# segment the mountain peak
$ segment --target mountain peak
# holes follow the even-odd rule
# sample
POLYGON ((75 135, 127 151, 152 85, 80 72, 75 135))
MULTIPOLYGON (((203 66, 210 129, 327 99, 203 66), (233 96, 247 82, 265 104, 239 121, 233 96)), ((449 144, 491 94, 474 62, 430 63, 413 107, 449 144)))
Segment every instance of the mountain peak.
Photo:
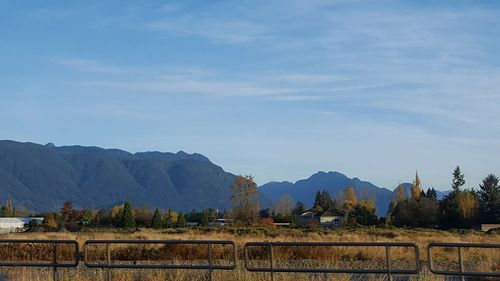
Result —
POLYGON ((264 197, 268 198, 272 201, 277 201, 286 193, 297 201, 300 201, 309 206, 312 206, 316 192, 326 190, 332 196, 336 197, 340 195, 346 187, 353 187, 359 199, 376 199, 377 215, 385 215, 388 206, 392 197, 392 192, 387 189, 378 187, 369 182, 363 181, 356 177, 352 179, 341 173, 336 171, 318 171, 306 179, 299 180, 294 183, 285 184, 277 182, 271 182, 262 186, 261 193, 264 197))
POLYGON ((53 147, 39 144, 10 141, 0 141, 0 202, 10 199, 15 205, 38 211, 56 210, 66 201, 72 201, 74 205, 84 208, 106 208, 116 203, 129 199, 135 204, 147 205, 160 208, 170 208, 182 211, 194 209, 216 208, 221 209, 230 207, 231 186, 235 176, 212 163, 201 154, 190 154, 183 152, 172 153, 152 152, 143 152, 132 154, 123 150, 102 148, 93 146, 71 146, 53 147))

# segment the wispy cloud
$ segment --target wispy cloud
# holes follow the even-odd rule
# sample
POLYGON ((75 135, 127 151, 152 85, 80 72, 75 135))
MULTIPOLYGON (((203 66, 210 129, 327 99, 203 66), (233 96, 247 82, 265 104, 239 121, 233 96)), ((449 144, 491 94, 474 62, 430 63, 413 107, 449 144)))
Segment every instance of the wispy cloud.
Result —
POLYGON ((334 82, 345 81, 351 79, 345 76, 340 75, 324 74, 307 74, 303 73, 301 74, 286 74, 273 76, 272 79, 279 81, 291 82, 308 83, 329 83, 334 82))
POLYGON ((235 44, 246 43, 270 37, 265 27, 257 23, 240 19, 230 19, 222 21, 214 20, 213 18, 199 19, 188 16, 179 18, 166 20, 160 20, 147 24, 147 29, 154 31, 167 32, 183 36, 195 36, 221 43, 230 43, 235 44))
POLYGON ((324 96, 310 95, 281 95, 283 96, 278 96, 274 98, 274 100, 279 101, 316 101, 321 100, 326 98, 324 96))
POLYGON ((73 69, 78 71, 87 72, 118 75, 123 74, 130 73, 130 69, 123 67, 112 66, 108 64, 105 64, 95 60, 84 59, 80 58, 72 58, 54 57, 49 58, 49 62, 56 64, 62 65, 73 69))
POLYGON ((81 82, 78 84, 93 87, 106 88, 110 88, 123 91, 139 93, 150 93, 179 94, 186 93, 206 95, 212 97, 222 98, 223 97, 264 97, 288 94, 289 95, 298 91, 294 89, 283 87, 282 88, 270 86, 266 87, 246 82, 239 81, 223 80, 207 79, 199 77, 187 77, 183 75, 172 75, 158 79, 152 79, 129 81, 109 81, 101 80, 81 82))

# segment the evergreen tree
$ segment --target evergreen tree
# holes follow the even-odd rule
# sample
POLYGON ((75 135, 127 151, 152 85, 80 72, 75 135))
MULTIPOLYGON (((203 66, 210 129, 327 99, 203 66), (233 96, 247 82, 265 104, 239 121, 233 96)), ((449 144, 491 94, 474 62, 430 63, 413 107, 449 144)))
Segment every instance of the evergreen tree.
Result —
POLYGON ((437 202, 438 202, 437 191, 433 188, 428 188, 427 192, 426 193, 426 197, 431 200, 437 202))
POLYGON ((460 227, 460 214, 457 201, 457 196, 460 191, 458 190, 451 192, 447 195, 439 202, 440 210, 440 226, 448 228, 453 227, 460 227))
POLYGON ((324 191, 323 199, 324 203, 324 207, 328 210, 331 210, 336 209, 335 205, 336 205, 334 201, 330 195, 328 191, 324 191))
POLYGON ((499 178, 492 174, 489 174, 482 182, 479 187, 480 187, 478 194, 479 195, 480 207, 481 221, 484 223, 500 223, 500 191, 499 178))
POLYGON ((206 210, 205 209, 202 213, 201 219, 200 221, 200 225, 204 227, 208 227, 209 225, 210 219, 209 212, 206 210))
POLYGON ((376 215, 376 210, 373 204, 373 202, 365 201, 361 201, 360 203, 355 206, 353 211, 350 213, 350 217, 355 218, 356 222, 356 223, 369 226, 378 224, 378 219, 376 215))
POLYGON ((328 210, 335 209, 335 203, 328 191, 324 190, 321 192, 317 191, 315 199, 314 206, 320 206, 324 211, 328 210))
MULTIPOLYGON (((452 227, 456 228, 460 227, 464 227, 464 211, 463 207, 465 202, 471 198, 466 198, 461 195, 459 194, 462 192, 460 188, 465 184, 464 176, 461 172, 459 166, 457 166, 452 173, 453 177, 452 182, 452 191, 439 202, 440 208, 440 225, 444 227, 452 227), (461 200, 461 206, 459 206, 459 197, 462 196, 461 200)), ((464 196, 469 197, 469 194, 464 196)))
POLYGON ((158 229, 163 227, 164 223, 164 219, 162 214, 161 213, 158 208, 156 208, 152 218, 151 226, 154 228, 158 229))
POLYGON ((125 228, 135 228, 136 226, 135 216, 131 205, 130 201, 126 200, 124 204, 122 216, 121 221, 121 226, 125 228))
MULTIPOLYGON (((394 200, 392 200, 389 204, 387 214, 387 223, 392 224, 393 224, 394 218, 394 212, 396 207, 398 203, 398 201, 394 200)), ((404 201, 399 201, 399 202, 403 202, 404 201)))
POLYGON ((394 209, 392 213, 392 217, 394 225, 399 226, 405 226, 424 227, 433 226, 438 223, 439 213, 439 206, 437 202, 433 201, 426 197, 423 197, 418 200, 407 200, 398 202, 394 209))
POLYGON ((322 212, 324 211, 321 206, 317 205, 315 205, 311 210, 311 211, 316 212, 322 212))
POLYGON ((332 205, 330 209, 333 210, 339 210, 339 206, 337 200, 337 199, 334 198, 332 202, 332 205))
POLYGON ((166 216, 165 223, 165 227, 169 228, 173 228, 176 224, 176 217, 174 211, 170 209, 168 209, 166 216))
POLYGON ((300 202, 297 202, 295 207, 292 211, 293 214, 296 215, 300 216, 300 215, 306 211, 305 207, 303 203, 299 201, 300 202))
POLYGON ((313 207, 316 206, 321 206, 321 192, 318 190, 316 193, 314 202, 313 207))
POLYGON ((456 167, 452 174, 453 175, 452 186, 452 190, 454 191, 458 191, 462 185, 463 186, 465 184, 464 175, 461 173, 460 168, 461 167, 457 166, 456 167))
POLYGON ((265 208, 267 209, 261 209, 259 213, 261 218, 269 218, 271 217, 271 213, 269 208, 265 208))
POLYGON ((186 227, 186 219, 183 213, 181 211, 178 215, 176 226, 181 228, 186 227))
POLYGON ((424 190, 422 188, 419 198, 427 198, 427 196, 424 190))

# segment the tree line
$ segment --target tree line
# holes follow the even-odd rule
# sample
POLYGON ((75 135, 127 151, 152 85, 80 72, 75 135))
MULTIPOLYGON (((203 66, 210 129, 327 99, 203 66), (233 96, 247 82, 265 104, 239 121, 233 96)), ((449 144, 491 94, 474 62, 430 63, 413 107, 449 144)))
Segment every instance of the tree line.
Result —
MULTIPOLYGON (((295 202, 293 198, 286 194, 269 208, 261 209, 258 202, 258 188, 252 176, 237 176, 232 186, 232 209, 220 212, 212 208, 199 211, 193 210, 187 213, 177 212, 171 209, 163 210, 144 207, 133 207, 130 200, 109 209, 94 210, 90 209, 79 210, 74 208, 71 202, 65 202, 59 212, 47 212, 39 214, 45 218, 42 226, 37 225, 35 220, 31 228, 43 227, 48 230, 60 229, 77 230, 83 227, 115 227, 131 229, 138 227, 166 228, 185 227, 191 222, 203 227, 209 226, 210 222, 221 218, 232 219, 236 225, 271 225, 276 222, 290 223, 291 226, 299 226, 299 218, 306 211, 320 213, 326 211, 340 211, 346 214, 345 224, 353 226, 358 225, 386 225, 418 227, 451 228, 470 228, 482 223, 500 223, 500 191, 499 178, 492 174, 483 179, 478 189, 466 188, 464 175, 457 166, 452 174, 452 191, 440 200, 434 187, 424 190, 417 172, 408 195, 404 185, 400 184, 394 192, 394 198, 388 207, 387 217, 377 217, 376 213, 375 200, 369 198, 359 199, 353 187, 347 187, 337 196, 330 195, 328 191, 317 191, 313 205, 308 210, 302 202, 295 202)), ((0 216, 28 216, 34 214, 14 207, 9 199, 0 209, 0 216)))
POLYGON ((286 194, 271 207, 259 210, 257 201, 258 191, 252 177, 238 177, 233 186, 233 194, 235 219, 246 225, 256 224, 258 218, 264 219, 266 225, 272 222, 289 222, 293 226, 297 226, 300 215, 307 211, 317 212, 318 213, 329 210, 346 212, 347 217, 346 225, 387 225, 417 227, 450 228, 471 228, 483 223, 500 224, 500 191, 499 178, 491 173, 485 177, 477 189, 465 187, 465 176, 457 165, 452 174, 452 191, 440 200, 436 189, 431 187, 424 190, 417 172, 408 194, 401 183, 396 189, 394 197, 388 207, 388 214, 384 217, 377 217, 374 199, 359 199, 352 187, 345 188, 341 194, 334 198, 326 191, 317 191, 313 206, 308 210, 301 201, 294 204, 293 198, 286 194))
POLYGON ((400 185, 396 191, 396 197, 389 207, 388 217, 390 222, 397 226, 410 226, 429 227, 452 228, 471 228, 477 225, 484 223, 496 224, 500 223, 500 191, 499 178, 491 173, 485 177, 477 189, 464 187, 466 183, 464 174, 461 171, 458 165, 452 173, 452 191, 438 201, 436 190, 429 187, 425 193, 422 188, 418 174, 411 187, 411 196, 407 199, 404 188, 400 185))

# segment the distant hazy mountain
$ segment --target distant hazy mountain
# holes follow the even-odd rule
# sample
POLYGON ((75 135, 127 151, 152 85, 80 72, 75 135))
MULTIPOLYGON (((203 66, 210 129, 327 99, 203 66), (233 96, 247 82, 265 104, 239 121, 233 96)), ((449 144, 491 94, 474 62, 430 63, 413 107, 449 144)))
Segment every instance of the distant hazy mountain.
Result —
POLYGON ((0 141, 0 204, 9 198, 16 204, 32 210, 47 210, 60 208, 65 201, 70 200, 77 207, 93 208, 108 207, 128 199, 135 205, 146 205, 150 207, 170 208, 183 211, 212 207, 222 209, 230 207, 230 188, 235 176, 212 163, 201 154, 188 154, 184 152, 172 153, 148 152, 132 154, 121 150, 93 147, 73 146, 57 147, 52 144, 43 145, 10 141, 0 141))
POLYGON ((259 192, 273 201, 279 200, 285 193, 291 196, 297 201, 301 201, 309 207, 313 204, 315 195, 317 191, 327 190, 331 196, 338 196, 347 187, 352 186, 359 199, 374 199, 376 203, 377 214, 385 217, 388 206, 393 197, 393 192, 388 189, 378 187, 369 182, 363 181, 357 178, 350 178, 338 172, 319 172, 306 179, 300 180, 294 183, 286 182, 271 182, 263 185, 259 188, 259 192))
MULTIPOLYGON (((285 194, 290 195, 294 200, 303 202, 307 207, 311 207, 314 202, 316 192, 324 190, 328 191, 330 195, 335 197, 339 195, 345 188, 350 186, 354 188, 355 192, 359 199, 374 199, 376 203, 377 216, 386 216, 389 204, 395 197, 394 190, 378 187, 371 183, 357 178, 349 178, 343 174, 338 172, 319 172, 306 179, 300 180, 294 183, 288 182, 272 182, 262 185, 259 189, 261 195, 268 199, 260 202, 265 205, 265 202, 276 202, 285 194)), ((411 193, 410 190, 412 184, 404 183, 406 194, 409 197, 411 193)), ((449 192, 438 191, 438 198, 440 199, 449 192)))
MULTIPOLYGON (((201 154, 189 154, 181 151, 177 153, 145 152, 132 154, 121 150, 95 147, 73 146, 58 147, 52 144, 43 145, 10 141, 0 141, 0 204, 11 198, 15 205, 38 211, 59 209, 65 201, 71 200, 77 208, 95 208, 110 207, 127 199, 131 200, 134 205, 164 208, 186 211, 193 209, 215 208, 224 209, 230 208, 231 185, 235 179, 235 175, 228 173, 201 154)), ((286 193, 310 207, 317 191, 327 190, 332 196, 337 196, 345 187, 352 186, 360 199, 372 198, 376 200, 377 215, 385 215, 390 201, 394 197, 393 192, 357 178, 349 178, 338 172, 319 172, 306 179, 292 182, 271 182, 259 187, 261 206, 265 207, 280 199, 286 193)), ((409 196, 410 184, 404 184, 409 196)), ((446 193, 438 192, 438 196, 442 197, 446 193)))

